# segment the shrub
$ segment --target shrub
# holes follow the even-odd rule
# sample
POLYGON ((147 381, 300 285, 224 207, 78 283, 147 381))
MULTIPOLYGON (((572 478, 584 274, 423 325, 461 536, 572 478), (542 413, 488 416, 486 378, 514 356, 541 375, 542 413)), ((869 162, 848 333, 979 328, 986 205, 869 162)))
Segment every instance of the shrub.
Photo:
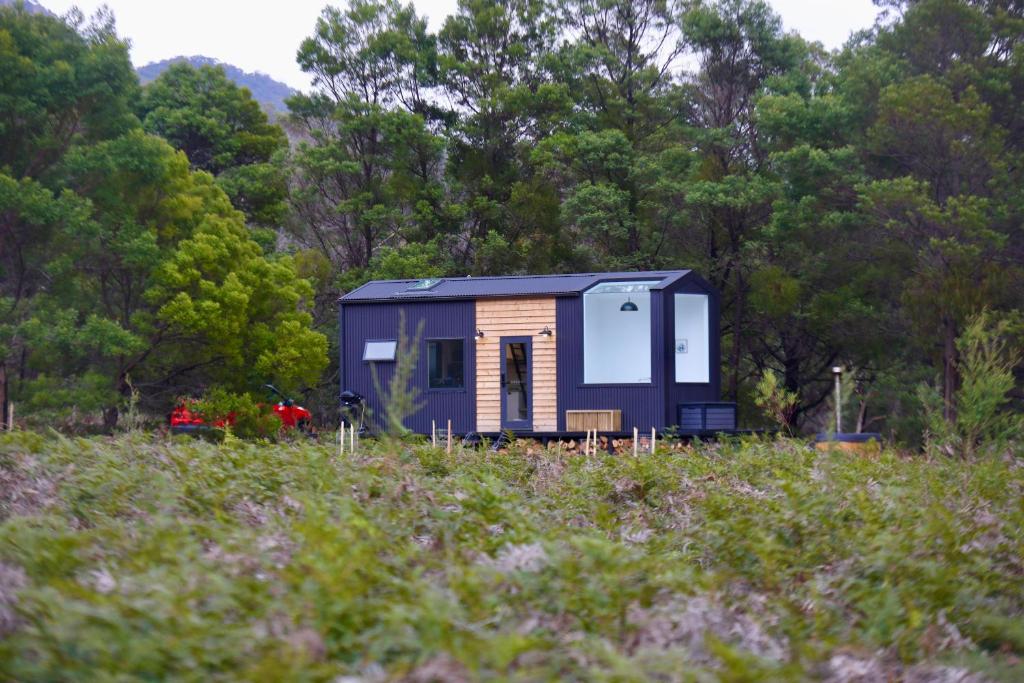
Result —
POLYGON ((960 385, 955 394, 955 411, 952 420, 944 419, 941 395, 926 385, 920 388, 919 397, 928 418, 927 445, 932 451, 958 452, 965 457, 972 457, 981 451, 1004 447, 1008 441, 1020 437, 1024 431, 1024 417, 1012 410, 1010 394, 1015 386, 1014 371, 1023 358, 1020 347, 1011 343, 1016 329, 1011 319, 997 319, 990 313, 985 312, 973 318, 957 341, 960 385))
POLYGON ((269 406, 257 402, 249 393, 235 394, 220 388, 215 388, 206 393, 195 407, 206 422, 211 425, 220 420, 227 420, 226 430, 237 437, 249 439, 257 438, 268 439, 276 438, 281 428, 281 421, 269 406))
POLYGON ((769 419, 787 432, 791 431, 792 422, 798 402, 798 396, 781 385, 776 374, 770 369, 764 371, 761 379, 755 387, 755 405, 762 410, 769 419))

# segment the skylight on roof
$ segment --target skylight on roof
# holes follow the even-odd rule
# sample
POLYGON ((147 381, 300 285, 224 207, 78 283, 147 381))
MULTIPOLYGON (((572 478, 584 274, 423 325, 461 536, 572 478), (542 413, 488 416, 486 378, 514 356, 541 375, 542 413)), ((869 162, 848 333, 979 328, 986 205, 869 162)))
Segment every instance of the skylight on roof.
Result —
POLYGON ((432 289, 442 281, 440 278, 427 278, 418 281, 407 287, 405 291, 423 291, 432 289))

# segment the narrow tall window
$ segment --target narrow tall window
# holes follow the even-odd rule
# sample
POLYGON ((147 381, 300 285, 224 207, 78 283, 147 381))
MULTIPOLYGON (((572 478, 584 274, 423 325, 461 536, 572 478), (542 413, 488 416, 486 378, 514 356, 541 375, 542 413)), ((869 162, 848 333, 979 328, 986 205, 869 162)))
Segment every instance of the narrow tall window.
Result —
POLYGON ((650 289, 658 281, 601 282, 583 293, 584 319, 584 382, 588 384, 647 384, 652 382, 651 331, 651 298, 650 289))
POLYGON ((464 388, 464 341, 460 339, 450 339, 446 340, 432 340, 427 342, 428 370, 428 388, 433 389, 459 389, 464 388))
POLYGON ((674 341, 675 379, 676 383, 706 383, 710 382, 709 325, 708 296, 701 294, 676 294, 674 298, 674 323, 675 337, 674 341))

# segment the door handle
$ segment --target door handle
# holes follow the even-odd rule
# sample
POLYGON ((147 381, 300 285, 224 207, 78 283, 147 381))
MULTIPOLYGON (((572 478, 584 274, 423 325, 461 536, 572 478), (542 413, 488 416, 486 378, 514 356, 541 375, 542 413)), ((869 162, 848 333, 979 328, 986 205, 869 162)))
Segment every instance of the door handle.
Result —
POLYGON ((506 385, 506 377, 505 373, 501 373, 500 376, 500 385, 503 387, 507 386, 506 385))

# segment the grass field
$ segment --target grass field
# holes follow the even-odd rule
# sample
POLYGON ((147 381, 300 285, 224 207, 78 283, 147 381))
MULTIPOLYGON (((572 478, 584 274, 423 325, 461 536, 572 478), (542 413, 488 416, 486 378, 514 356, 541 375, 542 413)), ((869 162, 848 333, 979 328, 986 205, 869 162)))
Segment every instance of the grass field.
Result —
POLYGON ((0 437, 0 680, 78 680, 453 681, 476 680, 708 680, 965 681, 1024 680, 1024 460, 1012 456, 970 463, 882 453, 871 458, 821 454, 796 441, 719 443, 645 456, 578 456, 521 443, 501 454, 379 443, 341 458, 330 444, 210 444, 141 434, 76 440, 26 433, 0 437))

